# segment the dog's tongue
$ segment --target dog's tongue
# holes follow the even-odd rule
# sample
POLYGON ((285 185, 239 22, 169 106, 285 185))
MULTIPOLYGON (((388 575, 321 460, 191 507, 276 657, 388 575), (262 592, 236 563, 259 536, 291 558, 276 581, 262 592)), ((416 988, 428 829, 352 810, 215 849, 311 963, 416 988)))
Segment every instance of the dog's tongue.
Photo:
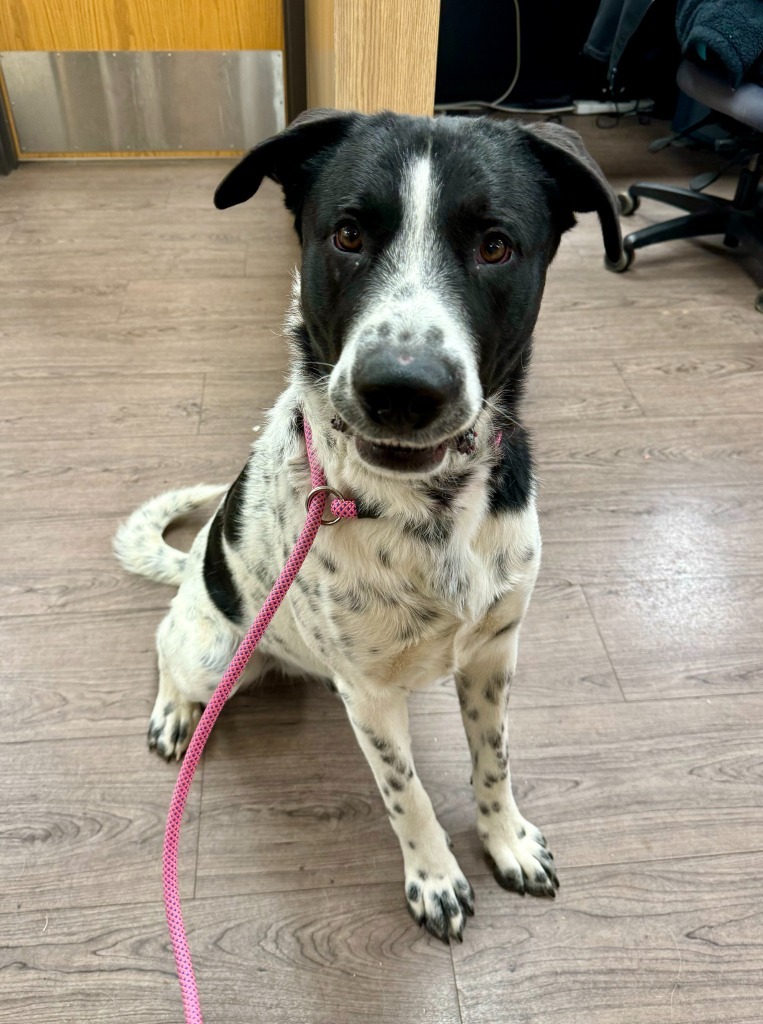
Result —
POLYGON ((383 468, 407 472, 425 471, 436 468, 442 461, 447 450, 447 443, 444 442, 430 448, 409 448, 391 445, 379 444, 356 436, 356 447, 359 454, 369 464, 383 468))

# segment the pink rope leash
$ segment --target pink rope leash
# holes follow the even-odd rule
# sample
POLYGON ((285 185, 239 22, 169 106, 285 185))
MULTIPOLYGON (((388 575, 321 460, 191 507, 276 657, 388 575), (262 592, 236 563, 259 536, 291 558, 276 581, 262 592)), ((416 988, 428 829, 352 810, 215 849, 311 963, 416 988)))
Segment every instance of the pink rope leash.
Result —
MULTIPOLYGON (((308 513, 304 527, 284 568, 234 656, 199 720, 184 757, 175 786, 168 814, 163 851, 163 879, 165 910, 180 984, 186 1024, 203 1024, 197 986, 181 910, 178 877, 178 850, 183 812, 195 772, 212 729, 230 694, 304 562, 322 524, 328 492, 327 488, 316 493, 315 488, 326 488, 326 478, 313 450, 311 429, 305 419, 304 428, 313 491, 308 499, 308 513)), ((337 522, 339 518, 358 518, 355 503, 339 497, 331 501, 330 509, 337 522)))

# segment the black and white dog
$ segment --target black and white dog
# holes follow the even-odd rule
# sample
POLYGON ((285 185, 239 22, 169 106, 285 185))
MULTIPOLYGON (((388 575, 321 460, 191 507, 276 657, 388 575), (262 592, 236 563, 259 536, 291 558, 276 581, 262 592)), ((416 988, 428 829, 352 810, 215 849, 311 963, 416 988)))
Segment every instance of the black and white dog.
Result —
POLYGON ((411 691, 454 675, 473 764, 478 832, 499 883, 510 890, 552 897, 559 882, 541 831, 522 817, 513 798, 509 772, 507 712, 520 628, 538 572, 540 548, 530 444, 517 412, 548 265, 577 211, 598 211, 609 260, 621 255, 615 197, 575 133, 556 124, 523 125, 480 118, 433 119, 314 110, 250 152, 224 179, 214 199, 220 209, 246 201, 267 176, 281 184, 303 247, 302 263, 286 324, 293 351, 290 384, 277 403, 242 472, 231 488, 201 487, 171 492, 146 503, 120 528, 114 547, 127 569, 180 587, 158 632, 159 690, 149 729, 149 746, 168 758, 184 752, 199 703, 205 703, 280 571, 304 522, 306 496, 311 488, 301 421, 306 417, 329 485, 357 502, 360 518, 319 532, 314 548, 246 671, 250 680, 271 666, 322 677, 336 687, 378 785, 403 853, 407 904, 416 920, 441 939, 460 938, 474 898, 413 765, 406 702, 411 691), (172 519, 228 491, 187 555, 167 546, 161 534, 172 519))

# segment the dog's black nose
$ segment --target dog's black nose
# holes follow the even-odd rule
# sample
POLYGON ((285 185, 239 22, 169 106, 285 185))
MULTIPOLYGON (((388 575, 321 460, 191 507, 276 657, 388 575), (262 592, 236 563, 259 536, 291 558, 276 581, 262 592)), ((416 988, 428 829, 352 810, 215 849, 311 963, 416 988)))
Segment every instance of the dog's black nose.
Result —
POLYGON ((359 400, 370 419, 376 424, 398 432, 422 430, 434 422, 448 402, 457 399, 460 385, 456 374, 442 357, 422 355, 418 356, 386 350, 364 355, 353 370, 353 386, 359 400))

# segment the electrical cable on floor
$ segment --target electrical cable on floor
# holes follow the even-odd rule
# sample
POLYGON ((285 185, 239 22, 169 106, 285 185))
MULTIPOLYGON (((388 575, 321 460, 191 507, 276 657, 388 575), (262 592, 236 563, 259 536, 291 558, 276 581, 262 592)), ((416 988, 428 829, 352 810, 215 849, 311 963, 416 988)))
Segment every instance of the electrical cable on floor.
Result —
MULTIPOLYGON (((521 68, 521 22, 519 0, 513 0, 515 12, 516 46, 515 69, 513 77, 508 87, 499 97, 492 101, 478 100, 461 101, 449 103, 435 104, 435 113, 445 113, 462 110, 493 110, 506 113, 548 115, 556 115, 566 113, 585 113, 578 109, 578 102, 563 105, 544 107, 506 105, 505 100, 511 95, 518 81, 521 68)), ((614 101, 614 124, 607 126, 599 123, 599 117, 603 116, 602 111, 597 118, 597 127, 615 127, 623 116, 632 113, 643 113, 648 108, 639 104, 651 104, 652 101, 637 101, 635 103, 635 110, 620 111, 617 101, 614 101)))
MULTIPOLYGON (((515 71, 512 79, 506 90, 496 99, 492 101, 476 100, 435 105, 435 112, 446 112, 452 110, 484 108, 510 112, 514 109, 518 112, 525 112, 525 108, 512 108, 501 105, 513 91, 517 83, 521 68, 521 25, 519 0, 513 0, 515 11, 516 45, 515 71)), ((563 112, 562 108, 555 108, 537 112, 563 112)), ((565 111, 570 108, 564 108, 565 111)))

